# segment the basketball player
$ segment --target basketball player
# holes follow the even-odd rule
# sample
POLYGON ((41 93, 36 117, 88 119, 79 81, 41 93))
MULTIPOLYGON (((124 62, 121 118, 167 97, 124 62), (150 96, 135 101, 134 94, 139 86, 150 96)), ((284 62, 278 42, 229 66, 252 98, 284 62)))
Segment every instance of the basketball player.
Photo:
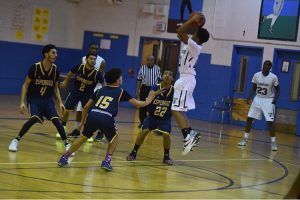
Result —
POLYGON ((72 153, 76 151, 96 130, 101 130, 104 134, 109 143, 105 160, 102 161, 101 167, 107 171, 111 171, 112 169, 110 162, 114 151, 117 145, 118 135, 116 127, 114 118, 117 114, 120 101, 127 101, 133 105, 137 107, 147 106, 153 100, 154 96, 150 96, 144 101, 140 101, 133 98, 131 96, 128 92, 124 90, 120 87, 122 84, 122 76, 120 68, 113 68, 105 74, 105 79, 108 86, 102 88, 96 91, 85 106, 83 112, 82 119, 78 129, 81 130, 84 124, 84 128, 81 136, 75 140, 68 151, 62 156, 58 162, 59 166, 63 167, 68 165, 68 159, 72 153))
MULTIPOLYGON (((99 84, 105 85, 103 77, 100 71, 96 71, 95 67, 96 57, 98 55, 89 53, 86 56, 86 64, 80 64, 71 69, 64 80, 60 85, 60 88, 66 88, 70 81, 73 76, 74 83, 65 101, 65 108, 66 110, 62 118, 62 123, 65 128, 69 117, 69 112, 74 110, 76 105, 80 102, 84 105, 88 102, 89 98, 93 95, 94 87, 95 89, 96 84, 101 83, 99 84)), ((76 135, 80 136, 80 133, 76 128, 76 135)))
POLYGON ((183 154, 186 155, 198 141, 200 134, 193 130, 190 125, 185 113, 189 110, 195 109, 195 104, 193 96, 193 92, 196 85, 196 81, 195 77, 196 73, 195 66, 202 48, 202 44, 208 41, 210 36, 208 31, 206 29, 202 28, 203 24, 203 20, 204 16, 200 13, 192 13, 188 20, 180 27, 177 30, 177 35, 180 40, 184 43, 181 53, 179 68, 180 78, 175 82, 174 89, 175 90, 173 99, 172 110, 173 110, 172 114, 177 122, 182 132, 184 139, 184 149, 183 154), (197 29, 191 38, 187 35, 188 30, 195 27, 197 24, 197 29))
MULTIPOLYGON (((89 53, 97 55, 95 66, 96 70, 100 71, 102 74, 102 76, 105 70, 106 63, 104 59, 98 55, 99 52, 99 48, 98 44, 94 43, 91 43, 89 47, 89 53)), ((76 120, 75 127, 76 127, 72 132, 68 134, 68 137, 79 137, 80 133, 77 132, 77 126, 80 122, 81 121, 82 109, 82 104, 80 101, 77 106, 76 113, 76 120)), ((99 130, 95 138, 95 140, 100 141, 104 141, 104 136, 99 130)), ((101 88, 103 86, 99 83, 98 83, 95 88, 94 91, 101 88)), ((85 64, 86 62, 86 57, 85 55, 82 59, 82 63, 85 64)), ((90 137, 88 141, 89 142, 93 142, 93 137, 90 137)))
POLYGON ((22 87, 21 99, 20 108, 20 113, 24 114, 26 108, 25 101, 25 96, 31 117, 29 119, 23 126, 15 139, 12 140, 9 146, 9 151, 16 152, 18 149, 18 145, 21 139, 25 134, 36 122, 43 123, 43 117, 45 117, 53 123, 57 130, 64 143, 67 150, 70 146, 67 139, 65 131, 60 121, 56 111, 55 106, 53 99, 53 95, 55 97, 61 110, 64 112, 65 109, 61 99, 58 87, 59 72, 58 68, 54 63, 57 57, 57 53, 56 46, 49 44, 42 48, 42 53, 44 57, 42 61, 39 62, 32 65, 29 70, 25 80, 22 87))
POLYGON ((284 4, 284 0, 274 0, 273 9, 273 13, 266 16, 264 16, 262 23, 266 20, 269 19, 271 19, 271 23, 268 30, 272 35, 273 33, 273 25, 274 25, 282 10, 284 4))
POLYGON ((274 125, 275 109, 275 105, 277 101, 280 91, 279 82, 277 76, 270 72, 272 65, 272 61, 266 60, 263 64, 263 68, 261 72, 255 73, 252 79, 252 89, 247 99, 248 104, 252 96, 256 91, 256 95, 252 103, 249 111, 245 129, 244 137, 238 144, 241 146, 246 146, 251 128, 252 123, 254 119, 260 120, 262 117, 262 112, 269 126, 269 131, 271 139, 271 151, 277 151, 277 147, 275 135, 274 125))
POLYGON ((153 85, 151 89, 150 93, 154 93, 158 90, 164 88, 164 90, 161 94, 156 96, 152 102, 148 107, 148 115, 143 123, 141 132, 137 136, 134 147, 130 154, 127 156, 127 160, 130 161, 136 160, 137 152, 140 147, 143 143, 147 135, 153 130, 157 132, 163 136, 164 155, 163 159, 163 163, 169 165, 173 165, 173 161, 170 157, 169 154, 171 143, 170 135, 171 131, 171 107, 174 93, 174 89, 172 85, 173 79, 173 71, 165 70, 163 74, 162 81, 160 84, 153 85))

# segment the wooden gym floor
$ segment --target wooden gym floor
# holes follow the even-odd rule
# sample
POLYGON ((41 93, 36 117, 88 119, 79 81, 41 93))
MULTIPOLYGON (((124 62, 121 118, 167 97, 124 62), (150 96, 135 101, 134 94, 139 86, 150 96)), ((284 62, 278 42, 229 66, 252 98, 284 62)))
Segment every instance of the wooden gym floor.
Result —
MULTIPOLYGON (((125 158, 132 148, 138 131, 137 114, 135 109, 120 108, 117 119, 120 138, 118 146, 112 160, 113 172, 105 172, 99 166, 105 155, 107 144, 102 142, 86 143, 76 153, 68 168, 59 168, 56 163, 64 150, 62 142, 55 138, 56 129, 48 120, 42 125, 35 125, 25 136, 19 145, 19 149, 17 153, 8 152, 8 146, 10 142, 16 135, 28 116, 18 114, 19 96, 0 96, 0 198, 45 199, 49 198, 74 199, 106 199, 110 198, 119 199, 149 198, 156 199, 195 199, 250 198, 261 199, 265 198, 282 199, 292 184, 299 170, 300 162, 300 151, 299 146, 300 138, 293 135, 277 133, 278 152, 271 152, 268 132, 253 130, 251 135, 249 144, 243 150, 236 145, 243 135, 243 127, 225 126, 220 145, 218 139, 219 125, 201 121, 191 120, 193 127, 203 134, 198 148, 186 156, 181 156, 182 146, 182 137, 176 123, 172 123, 173 133, 171 151, 171 156, 175 161, 174 167, 162 164, 163 149, 161 136, 150 134, 141 148, 136 161, 128 163, 125 158)), ((74 115, 72 114, 71 120, 68 124, 68 129, 72 131, 74 115)))

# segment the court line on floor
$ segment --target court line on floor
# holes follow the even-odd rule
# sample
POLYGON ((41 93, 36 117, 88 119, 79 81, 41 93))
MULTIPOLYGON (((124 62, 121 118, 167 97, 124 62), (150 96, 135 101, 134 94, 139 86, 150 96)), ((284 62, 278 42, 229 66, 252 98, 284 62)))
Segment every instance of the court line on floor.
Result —
MULTIPOLYGON (((269 160, 267 159, 218 159, 210 160, 204 159, 206 160, 175 160, 175 162, 211 162, 229 161, 256 161, 269 160)), ((41 164, 49 164, 58 163, 56 162, 20 162, 16 163, 6 162, 7 163, 3 162, 5 163, 0 163, 0 165, 24 165, 41 164)), ((76 161, 72 162, 71 160, 70 165, 71 163, 78 164, 97 163, 99 163, 99 161, 76 161)), ((146 163, 150 162, 153 163, 153 161, 151 160, 147 161, 134 161, 131 163, 146 163)), ((123 163, 128 162, 130 161, 112 161, 115 163, 123 163)))

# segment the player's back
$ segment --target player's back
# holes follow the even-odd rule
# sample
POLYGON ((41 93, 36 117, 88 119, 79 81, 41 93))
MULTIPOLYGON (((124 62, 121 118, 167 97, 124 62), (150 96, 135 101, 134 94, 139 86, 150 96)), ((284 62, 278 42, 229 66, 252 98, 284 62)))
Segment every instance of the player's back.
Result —
POLYGON ((116 116, 117 115, 120 99, 123 92, 123 89, 119 87, 115 87, 107 86, 100 89, 95 92, 96 97, 95 98, 95 104, 92 110, 98 110, 103 111, 107 113, 110 113, 112 117, 116 116))

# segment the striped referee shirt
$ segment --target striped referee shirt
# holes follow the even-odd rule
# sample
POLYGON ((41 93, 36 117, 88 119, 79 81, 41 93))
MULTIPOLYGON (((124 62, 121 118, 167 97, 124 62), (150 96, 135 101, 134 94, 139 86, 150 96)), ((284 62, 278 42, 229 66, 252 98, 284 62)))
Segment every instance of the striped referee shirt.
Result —
POLYGON ((141 81, 142 85, 151 86, 157 84, 161 81, 161 74, 160 67, 157 65, 155 65, 152 67, 151 68, 146 65, 142 65, 139 71, 137 78, 137 80, 141 81))

